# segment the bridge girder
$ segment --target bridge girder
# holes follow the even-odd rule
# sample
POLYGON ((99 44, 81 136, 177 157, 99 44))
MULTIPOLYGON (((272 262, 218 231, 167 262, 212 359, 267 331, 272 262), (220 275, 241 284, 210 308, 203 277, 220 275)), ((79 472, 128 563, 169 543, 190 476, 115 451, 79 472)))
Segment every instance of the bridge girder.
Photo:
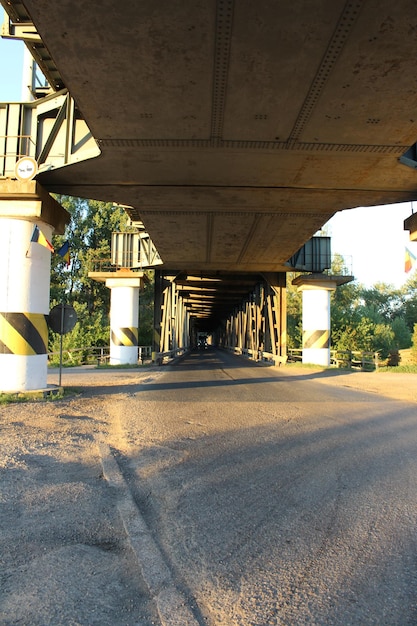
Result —
POLYGON ((41 42, 27 41, 56 86, 68 89, 101 151, 97 158, 39 172, 38 180, 52 192, 121 203, 132 207, 132 214, 143 221, 166 266, 188 271, 286 271, 285 262, 337 211, 354 207, 416 200, 417 184, 414 171, 400 164, 399 158, 417 139, 416 90, 413 86, 416 18, 414 0, 356 0, 324 0, 320 3, 290 2, 252 4, 241 0, 212 0, 208 2, 140 2, 92 1, 79 4, 75 12, 72 3, 50 3, 45 0, 1 0, 17 34, 36 33, 41 42))

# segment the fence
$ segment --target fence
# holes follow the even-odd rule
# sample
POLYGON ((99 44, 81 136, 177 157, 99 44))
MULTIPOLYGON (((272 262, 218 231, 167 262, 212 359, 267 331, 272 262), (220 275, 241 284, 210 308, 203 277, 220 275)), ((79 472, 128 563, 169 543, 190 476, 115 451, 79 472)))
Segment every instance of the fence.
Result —
POLYGON ((287 356, 274 355, 274 354, 260 350, 259 351, 244 348, 234 347, 230 347, 226 346, 224 349, 234 353, 235 354, 243 356, 251 360, 268 363, 274 365, 279 365, 283 364, 287 362, 287 356))
MULTIPOLYGON (((380 364, 378 352, 341 350, 330 350, 330 365, 340 368, 353 369, 360 369, 366 371, 372 371, 378 369, 380 364)), ((302 361, 303 349, 288 348, 288 361, 291 362, 302 361)))
MULTIPOLYGON (((101 365, 109 363, 110 355, 110 350, 109 346, 101 347, 94 346, 92 347, 80 348, 65 350, 62 351, 63 360, 62 358, 63 365, 70 366, 83 365, 90 364, 101 365)), ((138 346, 138 362, 143 363, 151 360, 152 352, 151 346, 138 346)), ((53 352, 48 354, 49 362, 54 364, 59 362, 60 352, 53 352)))
POLYGON ((372 371, 378 369, 379 359, 378 352, 362 351, 335 351, 331 351, 331 364, 339 368, 356 369, 360 369, 366 371, 372 371))

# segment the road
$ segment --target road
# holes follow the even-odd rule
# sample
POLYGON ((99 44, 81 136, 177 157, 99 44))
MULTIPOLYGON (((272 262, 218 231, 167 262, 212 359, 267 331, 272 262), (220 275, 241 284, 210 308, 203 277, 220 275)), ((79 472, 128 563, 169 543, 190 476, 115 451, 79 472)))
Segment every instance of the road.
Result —
MULTIPOLYGON (((73 368, 64 370, 63 381, 68 393, 63 400, 0 406, 0 626, 44 626, 299 626, 306 624, 340 626, 401 626, 417 624, 417 391, 413 374, 365 373, 284 366, 277 368, 253 363, 225 352, 209 350, 190 354, 170 366, 128 369, 73 368)), ((56 383, 58 373, 51 370, 47 382, 56 383)))
POLYGON ((273 368, 259 366, 228 354, 210 351, 193 353, 128 395, 112 402, 113 422, 118 442, 124 441, 120 462, 139 507, 181 589, 192 604, 200 621, 212 625, 267 626, 277 624, 376 624, 417 624, 417 420, 416 405, 337 384, 337 377, 313 373, 292 376, 273 368))

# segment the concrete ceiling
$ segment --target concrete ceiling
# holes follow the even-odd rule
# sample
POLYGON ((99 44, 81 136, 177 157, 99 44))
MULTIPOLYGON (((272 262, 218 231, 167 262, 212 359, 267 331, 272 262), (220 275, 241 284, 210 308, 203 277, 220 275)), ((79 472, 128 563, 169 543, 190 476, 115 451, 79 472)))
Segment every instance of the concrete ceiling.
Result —
POLYGON ((167 267, 191 272, 232 271, 259 272, 284 270, 286 262, 337 210, 413 200, 417 197, 417 172, 399 163, 398 159, 417 139, 417 12, 414 0, 261 0, 159 0, 120 1, 12 0, 4 6, 18 21, 32 20, 41 37, 43 54, 57 87, 67 87, 100 146, 100 157, 38 175, 38 180, 52 192, 116 202, 130 206, 133 219, 142 219, 167 267))

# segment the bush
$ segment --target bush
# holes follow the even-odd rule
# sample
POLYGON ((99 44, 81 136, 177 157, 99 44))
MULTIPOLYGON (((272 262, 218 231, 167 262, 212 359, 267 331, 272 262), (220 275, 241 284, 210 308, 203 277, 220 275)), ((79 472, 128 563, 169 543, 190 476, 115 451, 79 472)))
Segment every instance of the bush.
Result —
POLYGON ((389 353, 387 362, 387 366, 392 366, 396 367, 399 366, 401 360, 401 356, 399 351, 400 350, 396 349, 395 350, 391 350, 389 353))
POLYGON ((414 324, 412 340, 412 346, 410 352, 410 359, 412 363, 417 364, 417 324, 414 324))

